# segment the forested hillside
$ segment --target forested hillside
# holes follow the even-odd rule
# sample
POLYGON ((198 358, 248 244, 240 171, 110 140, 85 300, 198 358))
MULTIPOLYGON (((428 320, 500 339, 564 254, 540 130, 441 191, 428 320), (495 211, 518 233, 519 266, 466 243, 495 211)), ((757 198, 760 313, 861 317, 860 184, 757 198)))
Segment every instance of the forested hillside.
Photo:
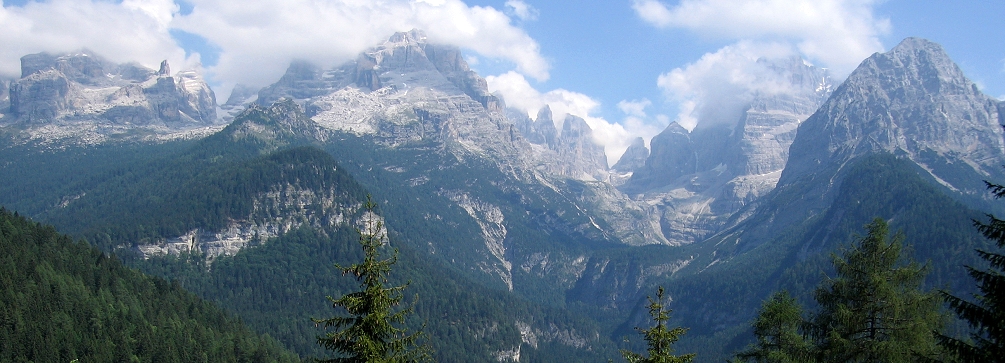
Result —
POLYGON ((178 283, 144 275, 121 264, 117 258, 107 256, 97 249, 58 233, 51 227, 38 224, 5 209, 0 209, 0 328, 0 361, 66 362, 78 359, 82 361, 233 362, 297 362, 300 358, 286 350, 273 338, 255 334, 236 318, 182 288, 178 283))

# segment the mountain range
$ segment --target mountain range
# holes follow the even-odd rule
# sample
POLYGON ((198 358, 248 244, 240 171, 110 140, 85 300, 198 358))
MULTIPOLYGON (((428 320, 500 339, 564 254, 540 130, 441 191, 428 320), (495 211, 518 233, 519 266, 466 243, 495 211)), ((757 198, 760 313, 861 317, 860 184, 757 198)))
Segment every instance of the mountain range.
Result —
POLYGON ((616 348, 639 347, 631 327, 645 324, 644 299, 659 285, 668 287, 676 322, 693 328, 680 347, 697 351, 702 362, 726 357, 749 340, 747 323, 769 292, 781 287, 806 300, 827 265, 827 254, 843 245, 873 217, 883 217, 905 232, 918 260, 931 260, 930 285, 969 291, 962 264, 975 262, 967 252, 987 244, 968 223, 983 210, 997 211, 985 193, 983 180, 1005 180, 1004 103, 981 93, 937 43, 910 37, 889 51, 871 56, 838 85, 826 71, 797 58, 757 61, 782 86, 753 93, 740 114, 700 123, 691 131, 674 122, 647 144, 639 138, 612 167, 584 118, 572 114, 558 120, 546 105, 532 117, 489 92, 485 80, 471 70, 457 47, 429 43, 421 30, 396 34, 347 63, 330 68, 295 61, 276 83, 258 90, 239 86, 222 106, 196 69, 172 74, 166 62, 157 71, 134 64, 113 64, 88 51, 60 55, 38 54, 22 57, 22 78, 9 81, 0 96, 2 149, 0 204, 77 236, 149 273, 182 280, 184 286, 230 310, 302 355, 312 354, 310 329, 265 316, 280 303, 253 294, 261 290, 290 304, 275 315, 295 321, 297 311, 323 312, 323 295, 276 290, 267 283, 238 280, 236 276, 268 276, 278 284, 307 283, 321 269, 274 271, 309 259, 313 248, 347 258, 362 196, 371 193, 389 227, 392 243, 407 254, 405 270, 421 291, 419 310, 436 337, 466 348, 441 344, 443 362, 469 354, 472 360, 535 361, 563 357, 577 361, 603 361, 616 358, 616 348), (438 291, 475 291, 462 296, 472 307, 451 307, 448 296, 433 296, 438 291), (511 310, 487 301, 484 295, 505 303, 511 310))

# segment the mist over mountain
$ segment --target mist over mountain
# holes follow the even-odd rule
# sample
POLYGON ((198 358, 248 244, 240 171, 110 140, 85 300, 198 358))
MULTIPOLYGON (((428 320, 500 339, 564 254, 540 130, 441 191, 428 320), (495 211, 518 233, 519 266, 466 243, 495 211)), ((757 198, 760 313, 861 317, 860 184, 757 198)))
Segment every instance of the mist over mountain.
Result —
POLYGON ((788 150, 800 123, 811 115, 830 94, 832 87, 827 71, 807 64, 800 59, 794 58, 781 61, 761 61, 776 77, 786 81, 784 88, 774 92, 756 92, 739 119, 732 123, 725 122, 701 123, 691 132, 675 122, 650 141, 651 153, 642 167, 636 169, 629 180, 619 187, 622 191, 658 208, 663 233, 672 244, 687 244, 702 240, 721 230, 731 216, 775 187, 788 157, 788 150))

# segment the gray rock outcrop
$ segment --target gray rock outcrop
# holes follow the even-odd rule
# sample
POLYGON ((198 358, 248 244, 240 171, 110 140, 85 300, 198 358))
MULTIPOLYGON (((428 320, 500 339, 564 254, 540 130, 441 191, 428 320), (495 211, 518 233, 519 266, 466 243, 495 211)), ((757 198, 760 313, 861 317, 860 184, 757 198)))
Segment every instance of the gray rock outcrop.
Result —
POLYGON ((550 106, 546 105, 538 111, 536 119, 532 119, 525 113, 522 110, 512 109, 507 110, 507 117, 513 122, 524 137, 528 141, 533 144, 546 146, 548 149, 554 148, 556 140, 558 136, 558 130, 555 126, 550 106))
POLYGON ((632 143, 614 166, 611 167, 612 170, 621 173, 631 173, 645 166, 645 163, 651 153, 645 145, 645 140, 638 136, 632 143))
POLYGON ((722 230, 733 215, 775 187, 788 157, 788 151, 801 121, 809 117, 831 93, 831 82, 825 70, 810 66, 798 58, 771 62, 762 60, 757 62, 783 86, 781 91, 755 91, 747 107, 735 124, 713 123, 704 126, 701 122, 690 132, 675 122, 650 141, 651 152, 644 165, 636 169, 629 180, 619 187, 624 192, 658 208, 665 237, 673 244, 693 243, 722 230))
POLYGON ((561 134, 556 127, 550 106, 546 105, 538 111, 536 119, 530 119, 523 111, 511 110, 507 112, 507 116, 527 141, 536 146, 534 150, 524 150, 526 154, 535 155, 542 168, 551 176, 571 178, 582 180, 608 180, 608 166, 604 148, 594 142, 592 129, 583 118, 568 114, 563 121, 561 134))
POLYGON ((224 122, 230 122, 249 105, 257 101, 258 93, 261 89, 241 84, 237 84, 232 90, 230 95, 225 103, 220 105, 217 117, 224 122))
POLYGON ((838 170, 850 159, 869 153, 883 151, 906 156, 926 169, 945 186, 957 189, 965 189, 955 183, 953 172, 938 170, 937 164, 966 165, 980 176, 996 174, 1005 158, 1002 125, 1005 121, 1001 103, 981 93, 938 44, 920 38, 907 38, 887 53, 877 53, 865 60, 835 92, 831 99, 800 127, 791 148, 788 163, 779 183, 788 184, 813 173, 838 170))
POLYGON ((211 125, 216 122, 216 96, 196 70, 183 71, 171 76, 167 62, 162 62, 159 72, 134 63, 114 64, 86 50, 72 54, 54 55, 46 53, 33 54, 22 57, 22 76, 10 84, 10 112, 4 123, 18 123, 29 127, 65 123, 95 123, 119 126, 146 126, 157 125, 169 128, 179 128, 211 125))
POLYGON ((1005 144, 1002 127, 1005 122, 1005 110, 1000 102, 981 93, 938 44, 920 38, 907 38, 888 52, 875 54, 864 61, 859 66, 816 113, 802 124, 790 149, 790 157, 779 182, 779 189, 791 187, 813 195, 779 213, 786 215, 812 215, 827 208, 842 184, 844 167, 859 157, 878 152, 885 152, 910 160, 953 195, 965 201, 977 202, 988 197, 982 180, 1000 180, 1005 177, 1000 167, 1005 161, 1005 144))
POLYGON ((560 161, 565 166, 562 175, 583 179, 595 178, 601 180, 606 176, 608 165, 604 148, 594 142, 593 137, 593 131, 583 118, 568 114, 564 121, 562 131, 555 142, 554 150, 558 153, 560 161))
POLYGON ((5 79, 0 79, 0 120, 9 112, 10 104, 10 97, 9 95, 10 81, 5 79))

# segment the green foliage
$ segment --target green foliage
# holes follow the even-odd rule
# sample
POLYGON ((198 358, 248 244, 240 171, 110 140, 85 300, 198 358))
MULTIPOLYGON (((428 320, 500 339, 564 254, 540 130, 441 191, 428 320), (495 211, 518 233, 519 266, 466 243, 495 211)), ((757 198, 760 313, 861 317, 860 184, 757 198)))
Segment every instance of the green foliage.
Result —
POLYGON ((802 315, 802 309, 796 301, 786 291, 776 293, 762 305, 757 318, 753 324, 754 332, 757 342, 746 350, 737 354, 737 358, 743 361, 750 361, 762 363, 786 363, 809 362, 811 345, 801 331, 805 324, 802 315))
MULTIPOLYGON (((856 232, 862 234, 862 227, 878 216, 889 220, 891 230, 901 230, 911 245, 902 252, 903 257, 922 262, 928 261, 923 289, 947 288, 962 297, 976 291, 960 265, 981 263, 973 249, 991 246, 972 226, 971 218, 979 218, 982 214, 953 199, 934 182, 926 181, 922 170, 908 160, 888 154, 876 154, 854 160, 845 167, 846 173, 838 178, 834 185, 840 185, 833 202, 826 209, 815 211, 813 217, 802 215, 788 227, 760 235, 755 232, 762 226, 777 226, 785 217, 784 203, 794 204, 805 197, 805 190, 782 186, 772 193, 784 194, 785 198, 770 197, 762 202, 761 208, 776 207, 778 212, 751 215, 746 232, 736 237, 724 233, 722 238, 678 248, 682 252, 665 260, 696 258, 688 266, 674 273, 672 281, 653 281, 653 284, 665 283, 673 285, 674 304, 682 311, 674 316, 683 325, 691 327, 689 338, 679 343, 680 349, 696 352, 702 357, 720 361, 726 360, 756 340, 749 327, 756 316, 757 308, 776 291, 786 290, 809 312, 815 304, 813 292, 825 276, 835 274, 828 256, 856 232)), ((965 324, 950 323, 945 329, 953 334, 966 332, 965 324)))
POLYGON ((837 275, 822 282, 814 294, 820 310, 811 318, 803 322, 800 306, 786 293, 776 293, 762 308, 754 324, 754 331, 759 343, 736 355, 739 359, 760 362, 914 362, 939 358, 940 352, 936 343, 936 333, 942 329, 945 321, 938 305, 938 298, 936 292, 922 292, 921 285, 926 273, 926 268, 914 262, 903 263, 901 255, 904 236, 898 233, 891 239, 886 221, 878 217, 866 226, 869 234, 859 238, 839 255, 833 253, 831 257, 837 275), (803 337, 806 332, 812 334, 813 342, 806 342, 803 337))
POLYGON ((318 343, 327 349, 335 352, 341 357, 319 360, 325 362, 413 362, 429 360, 428 352, 416 342, 422 335, 421 331, 409 333, 400 326, 412 311, 411 307, 394 311, 403 299, 403 291, 408 285, 385 287, 391 268, 397 261, 397 250, 391 258, 381 259, 379 249, 385 246, 386 236, 382 221, 374 212, 376 205, 368 198, 364 205, 366 212, 365 231, 356 230, 360 236, 359 241, 364 253, 364 261, 347 267, 336 264, 343 274, 352 274, 360 283, 361 290, 344 295, 338 298, 328 297, 333 307, 345 309, 349 316, 337 316, 325 319, 311 319, 318 325, 335 330, 318 339, 318 343))
POLYGON ((192 147, 194 142, 186 140, 154 144, 108 143, 87 146, 54 148, 50 145, 32 143, 21 145, 6 145, 0 140, 0 182, 0 205, 37 220, 48 212, 62 207, 85 195, 93 187, 129 172, 138 165, 156 164, 163 160, 175 157, 181 152, 192 147))
POLYGON ((630 363, 685 363, 693 361, 695 355, 694 353, 677 356, 672 354, 674 350, 672 345, 678 341, 682 335, 688 330, 680 326, 669 330, 667 323, 670 318, 670 309, 665 308, 664 299, 664 290, 661 285, 658 289, 656 299, 649 298, 649 314, 657 324, 647 329, 636 328, 644 337, 648 346, 647 353, 648 357, 628 350, 621 351, 624 358, 630 363))
MULTIPOLYGON (((978 249, 977 254, 988 263, 989 267, 982 270, 967 265, 967 271, 977 283, 980 294, 975 294, 976 301, 971 302, 943 291, 943 296, 959 317, 967 322, 973 330, 970 335, 972 342, 941 335, 939 343, 961 361, 974 362, 1005 362, 1005 254, 978 249)), ((987 238, 995 242, 999 248, 1005 247, 1005 221, 989 214, 987 223, 974 221, 979 231, 987 238)), ((1005 185, 987 183, 987 187, 991 190, 996 198, 1005 197, 1005 185)))
MULTIPOLYGON (((362 190, 345 171, 341 170, 330 155, 314 147, 299 147, 248 159, 215 161, 193 158, 188 154, 160 165, 141 167, 134 173, 111 179, 65 207, 51 212, 47 216, 49 221, 72 233, 81 235, 106 250, 124 242, 128 244, 151 243, 160 238, 176 237, 194 229, 219 230, 225 228, 230 221, 246 219, 255 209, 254 200, 277 186, 292 185, 302 189, 324 190, 334 186, 340 187, 345 200, 362 195, 362 190)), ((259 208, 259 224, 280 216, 264 214, 282 210, 278 208, 259 208)), ((324 213, 318 206, 308 212, 316 214, 324 213)))
MULTIPOLYGON (((364 258, 358 242, 360 237, 349 225, 340 225, 330 230, 299 228, 254 247, 241 250, 237 255, 217 258, 208 270, 199 256, 153 258, 136 262, 145 271, 177 280, 186 288, 231 310, 250 326, 274 337, 302 356, 321 356, 326 352, 315 343, 318 332, 309 316, 326 316, 332 311, 324 294, 346 294, 359 289, 355 280, 331 272, 331 261, 358 261, 364 258)), ((565 311, 545 307, 522 300, 505 291, 489 289, 471 282, 455 272, 430 260, 425 253, 412 250, 405 245, 396 244, 400 250, 398 262, 388 281, 396 285, 412 282, 402 304, 414 306, 415 314, 408 316, 405 326, 411 329, 423 327, 436 362, 496 362, 495 352, 512 349, 521 344, 521 336, 515 325, 516 320, 540 327, 553 327, 559 332, 577 332, 583 336, 599 329, 588 320, 565 311), (423 298, 414 301, 414 294, 423 298)), ((604 357, 614 357, 614 352, 600 341, 589 341, 591 351, 541 339, 536 349, 524 344, 520 360, 548 362, 575 362, 604 361, 604 357)))
POLYGON ((237 320, 181 288, 178 284, 147 276, 125 267, 114 257, 109 258, 98 250, 59 234, 52 228, 36 224, 0 208, 0 362, 109 361, 210 362, 295 362, 300 360, 268 336, 258 337, 237 320))
POLYGON ((816 299, 820 305, 820 311, 814 319, 814 329, 818 340, 819 356, 822 361, 843 362, 916 362, 918 358, 935 356, 937 349, 934 333, 942 328, 943 318, 939 311, 939 299, 935 292, 922 292, 920 288, 926 272, 924 267, 913 262, 900 266, 903 234, 895 234, 891 241, 886 221, 878 218, 866 226, 868 235, 858 240, 840 256, 832 255, 837 277, 825 281, 816 293, 816 299))

